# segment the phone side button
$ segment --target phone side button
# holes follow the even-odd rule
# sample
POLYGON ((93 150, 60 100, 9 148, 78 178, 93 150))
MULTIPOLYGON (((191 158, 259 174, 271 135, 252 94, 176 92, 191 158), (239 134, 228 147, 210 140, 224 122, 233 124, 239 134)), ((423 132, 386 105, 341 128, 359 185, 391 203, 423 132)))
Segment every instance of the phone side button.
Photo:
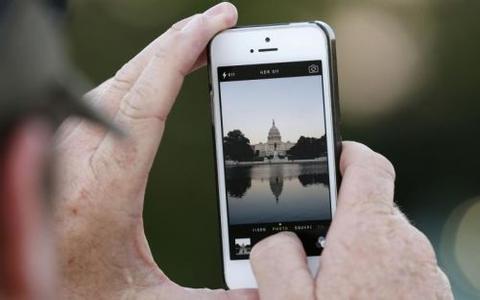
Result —
POLYGON ((213 97, 213 92, 214 91, 210 90, 210 106, 211 120, 213 126, 214 123, 214 114, 213 97))

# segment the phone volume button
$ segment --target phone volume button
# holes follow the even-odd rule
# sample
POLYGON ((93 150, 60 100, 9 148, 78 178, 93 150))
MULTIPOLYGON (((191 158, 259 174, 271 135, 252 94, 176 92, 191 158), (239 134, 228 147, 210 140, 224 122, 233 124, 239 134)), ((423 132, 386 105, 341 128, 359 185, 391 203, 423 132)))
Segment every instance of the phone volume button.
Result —
POLYGON ((213 92, 214 91, 210 90, 210 105, 211 121, 213 125, 214 123, 214 114, 213 97, 213 92))

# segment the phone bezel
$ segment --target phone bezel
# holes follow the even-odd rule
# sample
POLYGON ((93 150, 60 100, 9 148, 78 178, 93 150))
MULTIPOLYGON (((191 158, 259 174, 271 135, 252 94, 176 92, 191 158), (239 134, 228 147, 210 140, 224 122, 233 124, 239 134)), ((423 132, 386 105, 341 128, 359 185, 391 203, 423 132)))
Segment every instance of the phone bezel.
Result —
MULTIPOLYGON (((225 282, 229 288, 255 288, 256 284, 249 260, 231 260, 229 242, 227 204, 224 169, 223 145, 222 141, 219 87, 217 72, 218 66, 227 66, 283 62, 313 60, 322 60, 323 84, 325 103, 325 110, 329 174, 332 217, 336 207, 338 172, 338 159, 340 140, 338 132, 338 96, 336 84, 336 67, 333 30, 327 25, 320 22, 303 22, 299 23, 280 24, 263 26, 238 27, 221 32, 212 39, 209 46, 209 68, 213 131, 215 147, 215 154, 217 189, 221 228, 222 256, 225 282), (278 48, 278 51, 266 52, 258 52, 257 50, 265 47, 278 48), (271 38, 267 45, 265 40, 267 36, 271 38), (252 54, 249 49, 256 50, 252 54)), ((318 267, 319 256, 308 256, 308 263, 310 270, 315 273, 318 267)))

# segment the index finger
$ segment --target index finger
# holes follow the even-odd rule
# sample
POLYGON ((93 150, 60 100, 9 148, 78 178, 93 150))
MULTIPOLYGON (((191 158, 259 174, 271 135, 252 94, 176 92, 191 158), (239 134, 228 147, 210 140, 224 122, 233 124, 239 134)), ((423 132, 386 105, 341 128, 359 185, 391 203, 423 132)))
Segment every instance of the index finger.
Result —
POLYGON ((135 194, 140 193, 137 189, 143 185, 153 162, 160 141, 165 127, 165 122, 178 94, 184 78, 192 68, 212 37, 219 32, 233 26, 237 19, 237 10, 232 4, 224 3, 218 5, 202 14, 197 14, 182 26, 176 25, 154 46, 152 56, 131 88, 121 99, 113 121, 129 133, 127 139, 121 140, 110 134, 106 135, 99 144, 93 156, 90 160, 90 165, 96 176, 104 176, 111 180, 110 174, 115 173, 119 181, 132 183, 125 189, 133 188, 135 194))
MULTIPOLYGON (((119 108, 125 95, 132 89, 148 65, 158 65, 160 60, 157 56, 171 56, 167 59, 182 62, 181 71, 184 75, 205 65, 207 59, 205 47, 211 37, 218 32, 235 25, 237 18, 236 8, 229 3, 223 2, 210 8, 202 14, 193 15, 174 24, 164 33, 154 40, 119 69, 114 76, 103 83, 87 95, 86 100, 98 107, 107 118, 113 119, 119 108), (190 24, 195 17, 197 19, 190 34, 181 34, 184 28, 190 24), (156 63, 151 63, 152 59, 156 59, 156 63), (203 19, 203 22, 198 22, 198 19, 203 19), (191 40, 195 40, 192 46, 191 40)), ((70 122, 62 128, 62 136, 70 135, 72 129, 78 128, 77 132, 90 136, 86 142, 88 148, 96 148, 107 131, 103 128, 92 127, 89 122, 70 122), (98 139, 93 138, 96 135, 98 139)), ((150 81, 156 79, 151 77, 150 81)))

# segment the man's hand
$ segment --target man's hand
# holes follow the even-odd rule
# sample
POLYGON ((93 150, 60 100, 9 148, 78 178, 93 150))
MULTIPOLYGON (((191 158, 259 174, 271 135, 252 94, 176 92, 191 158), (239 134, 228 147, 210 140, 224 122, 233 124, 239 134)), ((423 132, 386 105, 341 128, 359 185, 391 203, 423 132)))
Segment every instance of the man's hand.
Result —
POLYGON ((154 262, 144 235, 142 216, 144 196, 148 175, 164 130, 166 119, 181 87, 184 77, 193 70, 205 64, 206 58, 205 48, 209 40, 218 32, 236 25, 237 13, 233 5, 224 2, 202 13, 178 22, 119 70, 115 76, 90 93, 95 105, 113 119, 115 123, 127 132, 127 138, 120 139, 102 129, 94 127, 84 121, 69 121, 63 127, 58 137, 57 147, 58 159, 55 183, 59 190, 55 192, 57 208, 55 216, 55 224, 59 241, 59 254, 61 258, 61 281, 62 297, 69 299, 123 299, 127 298, 184 299, 221 299, 256 298, 256 291, 193 290, 180 287, 168 279, 154 262))
POLYGON ((293 233, 281 233, 270 237, 255 245, 251 254, 252 265, 259 285, 259 294, 262 299, 445 299, 453 299, 448 279, 438 266, 433 248, 427 238, 411 224, 395 205, 393 201, 395 172, 390 162, 381 155, 358 143, 344 142, 340 165, 340 170, 343 176, 342 182, 338 197, 337 209, 326 240, 326 246, 320 259, 320 267, 316 278, 312 278, 307 267, 305 253, 299 240, 293 233))
MULTIPOLYGON (((61 296, 70 299, 140 298, 171 299, 254 299, 258 297, 255 291, 194 290, 181 287, 170 281, 154 262, 144 234, 142 219, 144 194, 149 172, 163 132, 166 119, 186 75, 204 64, 206 59, 205 48, 208 42, 216 33, 235 24, 238 15, 231 4, 220 4, 203 13, 178 22, 124 66, 115 76, 90 93, 93 104, 103 111, 129 134, 122 140, 84 121, 67 121, 57 137, 56 203, 55 226, 59 243, 58 252, 61 258, 61 296)), ((259 284, 259 295, 263 299, 414 298, 451 298, 448 281, 437 265, 434 253, 427 239, 409 223, 393 204, 393 169, 386 159, 359 144, 345 143, 341 164, 343 178, 336 214, 329 232, 318 275, 315 280, 307 269, 305 253, 298 239, 292 233, 282 233, 267 239, 255 246, 251 256, 252 265, 259 284)))

